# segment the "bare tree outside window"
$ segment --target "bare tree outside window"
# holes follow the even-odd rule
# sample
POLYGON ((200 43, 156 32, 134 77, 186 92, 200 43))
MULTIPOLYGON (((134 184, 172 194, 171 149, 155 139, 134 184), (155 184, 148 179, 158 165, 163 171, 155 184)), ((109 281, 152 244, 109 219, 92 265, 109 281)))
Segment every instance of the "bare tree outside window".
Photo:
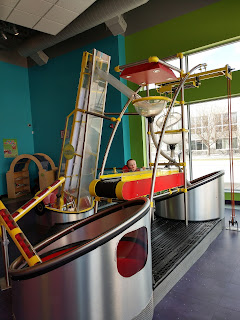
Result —
MULTIPOLYGON (((207 107, 203 108, 199 108, 196 115, 191 118, 191 123, 192 141, 197 141, 197 147, 195 150, 207 150, 207 155, 210 156, 212 152, 217 153, 221 152, 222 149, 226 150, 226 141, 229 137, 229 132, 228 115, 226 112, 226 108, 219 106, 217 102, 213 102, 207 107), (200 142, 198 141, 202 141, 202 148, 200 142)), ((237 114, 236 112, 232 114, 232 124, 233 138, 236 138, 237 134, 237 114)), ((236 142, 233 144, 236 145, 236 142)))

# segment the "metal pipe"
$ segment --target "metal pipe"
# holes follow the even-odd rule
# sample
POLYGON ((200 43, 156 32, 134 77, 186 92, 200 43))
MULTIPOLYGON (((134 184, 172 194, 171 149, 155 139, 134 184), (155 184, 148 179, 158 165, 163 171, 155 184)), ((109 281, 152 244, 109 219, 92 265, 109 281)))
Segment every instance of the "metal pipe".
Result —
MULTIPOLYGON (((189 151, 189 173, 190 181, 193 180, 192 160, 192 155, 191 138, 191 113, 190 106, 188 103, 187 107, 188 119, 188 127, 189 133, 188 137, 189 151)), ((185 56, 185 61, 186 71, 187 73, 189 69, 188 56, 185 56)))
MULTIPOLYGON (((131 98, 135 93, 135 92, 123 83, 108 72, 106 72, 96 67, 96 69, 95 69, 100 78, 101 78, 110 84, 119 91, 129 98, 131 98)), ((141 98, 141 96, 138 96, 138 98, 141 98)))
POLYGON ((69 118, 68 116, 65 121, 65 126, 64 135, 62 143, 61 152, 59 160, 59 164, 58 173, 57 177, 59 178, 61 174, 62 163, 63 155, 63 151, 65 144, 67 133, 67 129, 69 118))
POLYGON ((2 237, 1 241, 3 257, 4 270, 5 276, 5 285, 4 289, 6 289, 10 287, 9 276, 8 272, 9 266, 9 260, 8 249, 9 239, 8 241, 6 230, 4 226, 2 224, 1 227, 1 231, 2 237))
POLYGON ((190 105, 187 105, 187 109, 188 125, 188 130, 189 134, 188 137, 189 153, 189 173, 190 181, 193 180, 193 176, 192 163, 192 154, 191 137, 191 114, 190 105))
MULTIPOLYGON (((151 124, 149 124, 150 131, 152 139, 156 149, 157 149, 158 145, 157 140, 156 142, 156 137, 154 133, 153 126, 152 122, 151 124)), ((171 162, 171 164, 175 164, 176 162, 176 160, 175 159, 171 157, 163 151, 161 150, 160 149, 160 154, 165 158, 171 162)))
POLYGON ((174 70, 180 73, 181 73, 181 69, 178 68, 160 59, 159 59, 158 63, 159 62, 163 65, 169 67, 169 68, 174 70))
POLYGON ((175 93, 171 103, 168 109, 162 128, 160 138, 158 144, 157 152, 156 154, 154 167, 153 171, 151 188, 150 195, 150 200, 151 210, 150 215, 151 213, 151 217, 153 220, 153 200, 154 190, 156 178, 158 158, 160 153, 163 135, 164 135, 166 129, 166 125, 168 118, 168 117, 173 106, 181 89, 185 82, 193 71, 203 65, 201 64, 198 65, 190 70, 190 72, 186 74, 184 78, 182 78, 178 87, 175 93))
POLYGON ((104 156, 100 173, 100 175, 104 175, 103 174, 105 167, 106 162, 111 145, 117 129, 121 119, 126 110, 131 102, 135 99, 135 95, 139 92, 142 87, 143 86, 140 86, 135 93, 128 101, 122 110, 120 114, 118 119, 119 119, 116 123, 109 140, 104 156))
MULTIPOLYGON (((105 168, 105 170, 112 170, 113 172, 114 168, 112 167, 110 168, 105 168)), ((116 170, 122 170, 122 167, 115 167, 116 170)), ((101 168, 96 169, 99 170, 101 170, 101 168)))
POLYGON ((105 115, 98 113, 90 111, 89 111, 82 109, 77 108, 76 111, 77 111, 88 114, 98 117, 112 121, 116 121, 114 120, 113 119, 113 118, 105 116, 105 115))
POLYGON ((147 63, 149 62, 148 59, 145 59, 143 60, 131 63, 124 65, 118 67, 120 71, 122 71, 126 68, 137 66, 141 64, 147 63))
MULTIPOLYGON (((148 143, 147 154, 148 155, 147 160, 148 161, 147 166, 148 168, 150 165, 151 162, 152 164, 151 153, 151 142, 150 131, 150 127, 149 120, 148 122, 145 118, 145 125, 146 123, 145 127, 147 131, 147 139, 148 143)), ((149 97, 150 93, 149 89, 149 85, 146 85, 147 93, 147 97, 149 97)))
MULTIPOLYGON (((166 162, 159 162, 158 165, 161 166, 159 165, 164 166, 172 165, 172 163, 166 162)), ((178 167, 182 165, 181 163, 176 163, 178 162, 174 163, 174 165, 178 167)), ((154 166, 154 163, 151 163, 151 166, 154 166)))
MULTIPOLYGON (((135 115, 139 116, 139 113, 129 112, 125 112, 124 115, 135 115)), ((107 112, 109 113, 105 113, 105 115, 120 115, 120 113, 114 112, 113 113, 107 112)))
MULTIPOLYGON (((118 118, 118 120, 116 123, 108 142, 108 145, 107 145, 103 160, 100 172, 100 175, 103 175, 107 159, 112 143, 114 137, 117 130, 119 124, 123 115, 131 102, 135 99, 135 97, 142 87, 143 86, 140 86, 135 93, 131 96, 122 110, 118 118)), ((97 200, 95 203, 94 212, 97 213, 98 205, 97 200)))
MULTIPOLYGON (((184 183, 184 203, 185 219, 186 227, 188 224, 188 215, 187 200, 187 196, 186 191, 187 191, 186 172, 186 167, 184 166, 183 165, 184 183)), ((184 123, 185 125, 184 116, 184 86, 182 86, 181 91, 181 105, 182 123, 182 129, 184 129, 184 123)), ((185 163, 186 155, 185 136, 185 130, 182 130, 182 146, 183 160, 184 165, 185 163)), ((180 67, 183 73, 183 58, 180 58, 180 67)))
POLYGON ((148 167, 152 167, 151 166, 150 164, 152 163, 151 148, 151 136, 150 138, 151 134, 150 129, 150 125, 148 122, 147 126, 148 126, 147 128, 148 132, 147 130, 148 144, 148 167))

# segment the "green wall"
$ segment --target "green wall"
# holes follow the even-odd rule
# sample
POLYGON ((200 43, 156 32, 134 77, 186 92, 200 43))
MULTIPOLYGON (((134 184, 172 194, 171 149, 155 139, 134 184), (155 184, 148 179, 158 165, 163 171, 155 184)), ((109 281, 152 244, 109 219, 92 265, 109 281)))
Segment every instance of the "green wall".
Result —
MULTIPOLYGON (((57 167, 58 165, 62 141, 60 138, 60 130, 64 130, 66 116, 74 110, 80 73, 83 50, 91 52, 93 47, 111 56, 111 62, 110 73, 118 76, 114 70, 114 66, 119 65, 120 54, 124 56, 124 42, 120 36, 114 37, 113 36, 55 58, 50 60, 45 66, 35 66, 29 69, 29 80, 33 122, 34 134, 34 148, 35 152, 42 152, 48 154, 54 161, 57 167)), ((128 155, 129 143, 125 142, 126 148, 126 152, 123 146, 124 136, 123 124, 121 123, 118 130, 107 162, 106 167, 121 167, 125 164, 125 159, 128 155)), ((122 107, 121 94, 114 88, 108 85, 106 105, 105 112, 120 112, 122 107)), ((104 119, 104 123, 99 164, 102 161, 104 152, 112 130, 110 127, 110 122, 104 119)), ((128 127, 128 119, 124 119, 124 125, 128 127)))
POLYGON ((3 147, 3 139, 17 139, 18 154, 34 154, 34 147, 32 131, 32 127, 27 125, 32 124, 31 106, 30 103, 29 91, 28 70, 25 68, 3 62, 0 61, 0 65, 2 77, 0 78, 1 98, 1 117, 0 140, 1 145, 0 150, 0 195, 7 194, 6 177, 6 173, 9 169, 13 158, 4 158, 3 147))
POLYGON ((223 0, 192 12, 136 33, 126 37, 126 57, 127 63, 144 59, 149 57, 155 55, 161 58, 175 54, 179 52, 183 52, 239 36, 240 24, 239 14, 240 6, 240 2, 237 0, 223 0))
MULTIPOLYGON (((239 203, 240 199, 240 193, 236 192, 234 194, 234 201, 238 201, 239 203)), ((225 192, 225 200, 231 200, 231 193, 229 192, 225 192)))
MULTIPOLYGON (((192 12, 128 36, 125 38, 126 46, 126 62, 128 63, 145 59, 151 56, 157 56, 161 58, 173 55, 179 52, 186 52, 198 48, 211 45, 218 42, 222 43, 230 39, 240 39, 240 20, 239 18, 240 4, 239 0, 223 0, 192 12)), ((199 89, 185 90, 185 101, 190 102, 215 98, 222 97, 227 95, 226 78, 221 78, 202 81, 202 85, 199 89)), ((144 153, 144 141, 140 138, 142 135, 142 124, 141 119, 130 119, 130 132, 132 157, 136 158, 138 162, 142 162, 144 153)), ((239 94, 240 90, 240 72, 233 72, 232 94, 239 94)), ((226 56, 226 64, 228 63, 226 56)))

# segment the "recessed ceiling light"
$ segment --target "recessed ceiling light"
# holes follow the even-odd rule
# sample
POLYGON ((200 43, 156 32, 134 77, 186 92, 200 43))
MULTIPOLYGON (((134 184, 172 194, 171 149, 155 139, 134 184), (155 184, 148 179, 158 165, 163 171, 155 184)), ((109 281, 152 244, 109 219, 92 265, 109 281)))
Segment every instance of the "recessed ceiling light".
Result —
POLYGON ((158 68, 157 70, 153 70, 154 73, 159 73, 160 71, 158 68))
POLYGON ((126 76, 127 79, 132 77, 128 75, 129 76, 126 76))
POLYGON ((16 26, 14 25, 13 27, 14 35, 17 36, 19 35, 19 33, 16 26))
POLYGON ((8 39, 6 35, 3 31, 1 31, 1 35, 4 40, 7 40, 8 39))

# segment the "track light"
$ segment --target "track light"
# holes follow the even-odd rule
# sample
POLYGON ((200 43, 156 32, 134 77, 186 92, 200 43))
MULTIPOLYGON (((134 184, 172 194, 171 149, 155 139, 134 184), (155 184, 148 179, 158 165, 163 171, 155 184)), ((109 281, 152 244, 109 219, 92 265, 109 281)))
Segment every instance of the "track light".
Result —
POLYGON ((6 35, 3 31, 1 31, 1 35, 4 40, 7 40, 8 39, 6 35))
POLYGON ((13 27, 14 35, 17 36, 19 35, 19 33, 16 26, 14 24, 13 27))

